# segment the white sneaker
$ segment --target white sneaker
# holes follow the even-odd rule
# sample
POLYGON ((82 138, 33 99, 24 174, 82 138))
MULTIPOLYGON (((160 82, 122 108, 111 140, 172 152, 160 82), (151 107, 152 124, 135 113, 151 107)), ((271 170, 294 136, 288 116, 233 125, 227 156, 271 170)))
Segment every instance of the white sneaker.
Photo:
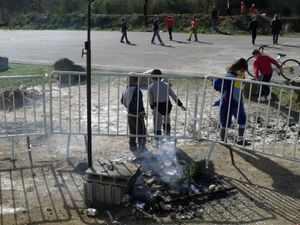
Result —
POLYGON ((267 101, 267 97, 265 96, 261 96, 257 98, 258 101, 263 102, 267 101))

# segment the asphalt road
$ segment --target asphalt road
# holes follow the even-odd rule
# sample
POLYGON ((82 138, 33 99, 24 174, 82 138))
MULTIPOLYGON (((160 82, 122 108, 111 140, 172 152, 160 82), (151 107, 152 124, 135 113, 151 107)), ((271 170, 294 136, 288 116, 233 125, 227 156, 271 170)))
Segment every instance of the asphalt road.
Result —
MULTIPOLYGON (((191 42, 186 41, 188 34, 180 33, 176 33, 172 36, 176 41, 169 42, 167 33, 164 32, 160 35, 167 46, 162 46, 158 44, 154 45, 150 43, 152 33, 148 32, 129 32, 128 36, 133 45, 124 44, 120 43, 120 32, 92 31, 91 35, 92 43, 92 67, 112 70, 131 71, 142 71, 154 68, 159 68, 166 72, 189 74, 211 74, 216 75, 224 73, 226 66, 239 57, 249 57, 252 50, 258 46, 252 46, 250 36, 210 35, 200 34, 198 37, 198 42, 191 41, 191 42)), ((8 30, 0 30, 0 56, 8 57, 10 62, 52 64, 58 59, 66 57, 79 64, 85 65, 86 59, 81 57, 81 51, 87 36, 86 31, 74 31, 64 30, 54 31, 44 30, 40 31, 8 30)), ((273 46, 271 36, 258 36, 257 41, 257 45, 268 44, 271 46, 265 50, 268 54, 275 57, 277 52, 286 53, 288 58, 295 58, 300 60, 300 36, 291 38, 284 37, 280 37, 279 41, 280 45, 273 46)))

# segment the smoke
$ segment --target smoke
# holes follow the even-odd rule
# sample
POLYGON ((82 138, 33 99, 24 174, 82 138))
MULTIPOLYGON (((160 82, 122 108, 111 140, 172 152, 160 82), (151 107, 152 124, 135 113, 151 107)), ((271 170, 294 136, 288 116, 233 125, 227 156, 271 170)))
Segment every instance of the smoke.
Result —
POLYGON ((142 169, 143 171, 147 171, 151 170, 153 175, 157 176, 164 182, 172 187, 176 186, 177 182, 182 176, 182 170, 177 158, 176 154, 177 150, 175 142, 164 142, 159 144, 159 154, 154 154, 147 151, 147 152, 143 154, 140 158, 140 161, 142 165, 142 169))

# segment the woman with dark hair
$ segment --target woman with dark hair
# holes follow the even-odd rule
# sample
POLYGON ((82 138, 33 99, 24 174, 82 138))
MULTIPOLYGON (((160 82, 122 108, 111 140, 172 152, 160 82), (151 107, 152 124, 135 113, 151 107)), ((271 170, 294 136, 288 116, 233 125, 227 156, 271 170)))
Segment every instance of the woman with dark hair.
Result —
MULTIPOLYGON (((234 80, 222 79, 217 79, 214 83, 214 87, 216 90, 221 92, 221 98, 218 103, 220 107, 220 131, 220 138, 222 141, 226 141, 226 135, 228 128, 230 128, 232 121, 232 116, 237 119, 238 127, 238 137, 236 140, 236 144, 244 146, 250 145, 250 143, 244 139, 246 124, 246 113, 244 107, 242 95, 242 82, 237 80, 233 81, 234 80)), ((240 58, 232 64, 227 68, 227 74, 223 77, 228 78, 233 78, 244 79, 245 72, 248 68, 247 62, 244 58, 240 58)))
POLYGON ((273 36, 273 44, 278 44, 278 37, 282 28, 280 19, 279 19, 277 14, 275 14, 273 19, 271 23, 271 32, 273 36))

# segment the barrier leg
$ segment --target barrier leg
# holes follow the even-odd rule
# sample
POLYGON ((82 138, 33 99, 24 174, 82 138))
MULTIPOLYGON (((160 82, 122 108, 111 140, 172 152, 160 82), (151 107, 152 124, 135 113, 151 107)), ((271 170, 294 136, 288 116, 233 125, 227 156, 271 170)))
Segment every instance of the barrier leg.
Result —
POLYGON ((87 153, 88 152, 87 148, 88 150, 87 145, 87 134, 84 134, 84 139, 86 152, 87 153))
POLYGON ((229 150, 231 158, 232 165, 236 165, 235 164, 232 148, 230 147, 229 147, 229 150))
POLYGON ((29 159, 31 167, 33 167, 32 152, 31 154, 32 150, 32 146, 30 142, 30 139, 27 135, 26 139, 27 143, 27 147, 28 151, 29 159))
POLYGON ((14 161, 15 159, 14 146, 14 142, 13 137, 8 138, 10 139, 10 148, 11 152, 10 150, 11 156, 11 161, 14 161))
POLYGON ((67 145, 65 157, 65 160, 68 160, 69 159, 70 145, 71 134, 69 132, 68 136, 67 145))
POLYGON ((211 156, 216 144, 215 142, 210 142, 209 146, 210 144, 210 149, 208 154, 206 158, 206 168, 208 168, 208 164, 211 158, 211 156))

